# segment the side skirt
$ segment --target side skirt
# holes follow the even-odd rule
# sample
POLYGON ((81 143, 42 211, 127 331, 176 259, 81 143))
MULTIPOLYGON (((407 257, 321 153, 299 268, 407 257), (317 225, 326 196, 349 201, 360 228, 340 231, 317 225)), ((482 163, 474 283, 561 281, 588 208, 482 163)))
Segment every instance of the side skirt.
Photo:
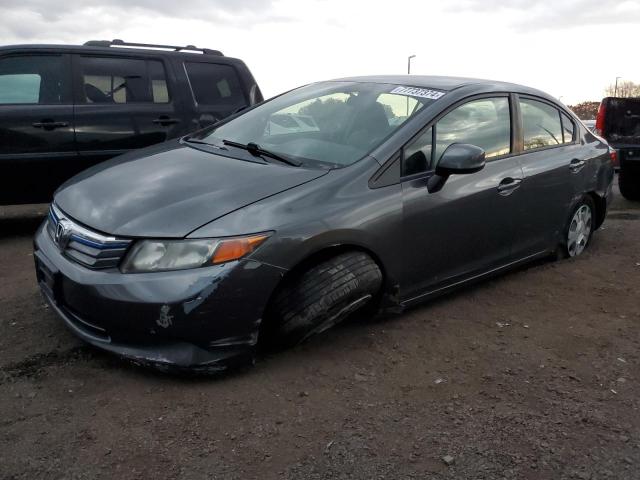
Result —
POLYGON ((426 292, 406 300, 399 302, 402 308, 408 307, 424 301, 444 294, 470 284, 475 283, 490 277, 496 276, 506 271, 510 270, 527 263, 550 256, 552 252, 545 250, 525 257, 488 271, 465 278, 426 292))

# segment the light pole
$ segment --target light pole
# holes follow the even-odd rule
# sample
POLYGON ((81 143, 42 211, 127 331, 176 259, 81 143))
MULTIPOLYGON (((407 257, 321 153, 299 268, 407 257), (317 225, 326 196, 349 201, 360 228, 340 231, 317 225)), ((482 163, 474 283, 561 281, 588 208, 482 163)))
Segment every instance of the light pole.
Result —
POLYGON ((411 64, 411 59, 416 57, 416 55, 411 55, 409 56, 408 57, 408 61, 407 74, 410 74, 411 64))
MULTIPOLYGON (((408 59, 407 68, 407 74, 410 75, 411 63, 411 59, 416 57, 416 55, 409 55, 407 61, 408 59)), ((409 98, 407 95, 406 102, 406 115, 408 118, 409 114, 409 98)))
POLYGON ((617 97, 618 79, 622 78, 618 76, 617 78, 616 76, 614 91, 614 97, 617 97))

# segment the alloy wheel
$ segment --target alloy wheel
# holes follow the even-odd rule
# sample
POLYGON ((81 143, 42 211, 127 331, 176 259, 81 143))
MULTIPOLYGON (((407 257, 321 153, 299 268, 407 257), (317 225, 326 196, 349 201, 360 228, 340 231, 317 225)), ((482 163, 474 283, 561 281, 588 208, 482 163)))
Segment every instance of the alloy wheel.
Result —
POLYGON ((587 246, 592 230, 592 213, 591 209, 588 205, 584 204, 575 211, 569 227, 567 241, 567 250, 570 257, 573 257, 581 254, 587 246))

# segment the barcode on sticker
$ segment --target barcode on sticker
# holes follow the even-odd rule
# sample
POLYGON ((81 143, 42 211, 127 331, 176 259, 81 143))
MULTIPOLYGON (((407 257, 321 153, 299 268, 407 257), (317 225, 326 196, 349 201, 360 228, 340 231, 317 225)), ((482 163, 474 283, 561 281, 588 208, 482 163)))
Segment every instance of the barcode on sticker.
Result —
POLYGON ((398 86, 389 93, 399 94, 417 97, 437 100, 438 99, 445 95, 445 92, 434 90, 420 88, 414 87, 398 86))

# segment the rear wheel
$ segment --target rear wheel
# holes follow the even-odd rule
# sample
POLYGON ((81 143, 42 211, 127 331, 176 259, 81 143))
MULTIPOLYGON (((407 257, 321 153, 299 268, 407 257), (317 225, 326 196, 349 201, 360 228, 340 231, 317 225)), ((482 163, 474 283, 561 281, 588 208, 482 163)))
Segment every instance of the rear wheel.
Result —
POLYGON ((347 252, 328 259, 287 280, 283 287, 277 292, 268 312, 266 330, 267 343, 276 346, 292 346, 328 329, 371 301, 379 291, 382 283, 382 273, 373 259, 363 252, 347 252))
POLYGON ((595 225, 595 205, 593 199, 586 195, 573 210, 567 227, 565 231, 564 250, 565 256, 570 257, 574 257, 580 255, 587 247, 590 241, 595 225))
POLYGON ((640 169, 633 171, 629 167, 625 168, 621 168, 619 174, 618 182, 621 195, 627 199, 633 201, 640 200, 640 169))

